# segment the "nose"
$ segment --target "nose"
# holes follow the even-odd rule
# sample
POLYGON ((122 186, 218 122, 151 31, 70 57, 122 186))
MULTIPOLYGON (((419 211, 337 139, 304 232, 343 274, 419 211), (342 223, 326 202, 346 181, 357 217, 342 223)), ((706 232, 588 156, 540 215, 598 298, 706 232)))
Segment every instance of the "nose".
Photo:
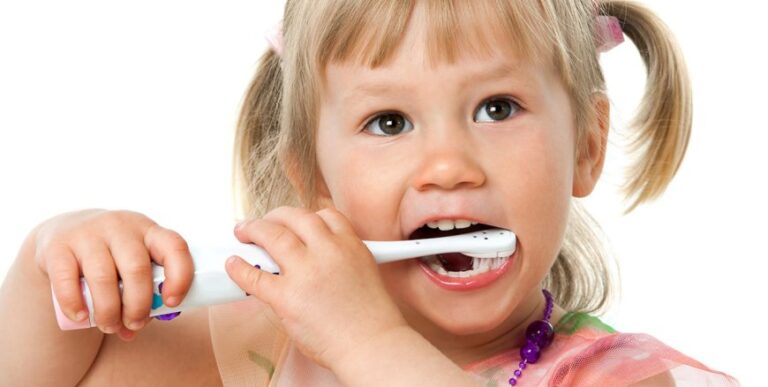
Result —
POLYGON ((455 127, 449 130, 440 130, 434 131, 429 135, 424 136, 416 172, 412 181, 412 187, 418 191, 433 189, 443 189, 447 190, 461 188, 473 188, 481 186, 485 183, 486 178, 478 158, 479 153, 474 148, 465 128, 455 127))

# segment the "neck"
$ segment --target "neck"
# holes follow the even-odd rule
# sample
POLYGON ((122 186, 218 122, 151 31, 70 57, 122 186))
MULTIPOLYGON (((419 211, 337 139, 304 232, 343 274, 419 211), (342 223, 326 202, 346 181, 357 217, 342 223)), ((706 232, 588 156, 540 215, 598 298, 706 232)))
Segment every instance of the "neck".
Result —
MULTIPOLYGON (((504 352, 520 348, 525 342, 525 331, 529 324, 534 321, 542 319, 545 307, 545 301, 543 295, 534 302, 521 306, 502 323, 492 329, 485 332, 462 335, 447 331, 422 317, 415 317, 406 313, 406 318, 411 326, 456 364, 462 367, 504 352)), ((566 312, 555 304, 550 321, 554 327, 566 312)))

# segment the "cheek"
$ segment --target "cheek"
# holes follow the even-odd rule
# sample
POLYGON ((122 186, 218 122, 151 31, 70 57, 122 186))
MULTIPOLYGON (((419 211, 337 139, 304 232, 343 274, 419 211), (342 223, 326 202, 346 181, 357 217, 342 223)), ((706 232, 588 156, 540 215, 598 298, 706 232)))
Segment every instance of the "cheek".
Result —
POLYGON ((567 221, 570 204, 573 167, 572 154, 573 148, 569 141, 571 137, 565 129, 554 129, 552 124, 525 131, 516 141, 520 146, 509 151, 506 157, 505 167, 495 174, 503 191, 504 202, 509 211, 511 223, 530 258, 535 258, 529 263, 546 264, 555 258, 560 248, 567 221))
POLYGON ((545 247, 542 252, 545 257, 555 258, 560 249, 565 231, 570 207, 573 173, 573 146, 569 142, 570 136, 564 134, 549 139, 546 151, 552 156, 543 158, 538 169, 542 177, 531 179, 532 183, 527 190, 527 195, 532 196, 540 195, 539 205, 535 207, 531 206, 524 211, 534 229, 536 242, 545 247))
POLYGON ((398 224, 399 208, 402 186, 399 182, 403 166, 397 165, 381 165, 380 158, 371 157, 373 153, 354 148, 336 147, 332 150, 317 154, 324 156, 318 158, 320 170, 332 199, 334 206, 349 219, 359 237, 365 239, 399 238, 398 224))

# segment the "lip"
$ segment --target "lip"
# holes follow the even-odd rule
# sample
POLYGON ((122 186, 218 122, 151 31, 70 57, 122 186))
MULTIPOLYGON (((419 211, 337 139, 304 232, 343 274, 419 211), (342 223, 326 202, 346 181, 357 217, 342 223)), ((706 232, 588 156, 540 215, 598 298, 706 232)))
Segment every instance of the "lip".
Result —
POLYGON ((430 280, 442 288, 453 291, 469 291, 481 288, 490 285, 503 275, 515 263, 518 253, 517 249, 509 259, 504 262, 499 268, 468 278, 456 278, 441 275, 431 270, 428 265, 420 260, 417 261, 420 268, 430 280))

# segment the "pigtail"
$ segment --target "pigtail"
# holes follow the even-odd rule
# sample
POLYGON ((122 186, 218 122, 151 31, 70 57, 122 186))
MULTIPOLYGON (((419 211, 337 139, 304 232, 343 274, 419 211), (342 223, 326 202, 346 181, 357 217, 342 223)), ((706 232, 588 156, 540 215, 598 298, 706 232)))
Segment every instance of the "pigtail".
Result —
POLYGON ((234 203, 243 207, 235 209, 236 213, 248 217, 261 216, 274 206, 295 204, 295 198, 289 181, 283 173, 278 152, 283 76, 281 66, 281 59, 272 49, 262 56, 255 76, 251 82, 244 99, 238 120, 233 153, 233 180, 234 203))
MULTIPOLYGON (((551 18, 567 33, 559 33, 561 54, 555 58, 565 84, 570 85, 576 113, 579 150, 583 149, 582 136, 585 131, 592 130, 595 112, 590 110, 591 92, 604 89, 604 80, 597 61, 597 49, 601 41, 594 38, 595 9, 591 6, 599 1, 598 14, 617 17, 623 31, 634 43, 639 50, 647 70, 646 90, 636 117, 630 124, 633 131, 629 152, 637 155, 630 167, 627 182, 623 188, 625 196, 631 203, 625 212, 630 212, 640 204, 657 197, 663 192, 677 171, 685 153, 691 129, 692 111, 691 90, 683 57, 667 27, 648 9, 634 2, 622 0, 585 0, 583 8, 575 7, 569 2, 552 2, 551 18)), ((604 248, 607 244, 598 224, 578 202, 574 199, 561 250, 543 285, 552 291, 558 304, 567 310, 587 312, 598 312, 609 305, 614 291, 609 257, 613 256, 604 248)))
POLYGON ((689 139, 692 122, 692 93, 684 58, 671 33, 664 23, 648 9, 634 2, 620 1, 606 1, 599 4, 602 15, 614 16, 618 18, 624 32, 633 42, 638 49, 647 69, 646 87, 640 108, 631 125, 635 132, 630 144, 630 153, 642 153, 631 166, 629 172, 630 177, 623 189, 627 199, 632 198, 632 203, 626 212, 630 212, 641 203, 655 198, 661 195, 678 170, 685 153, 689 139))

